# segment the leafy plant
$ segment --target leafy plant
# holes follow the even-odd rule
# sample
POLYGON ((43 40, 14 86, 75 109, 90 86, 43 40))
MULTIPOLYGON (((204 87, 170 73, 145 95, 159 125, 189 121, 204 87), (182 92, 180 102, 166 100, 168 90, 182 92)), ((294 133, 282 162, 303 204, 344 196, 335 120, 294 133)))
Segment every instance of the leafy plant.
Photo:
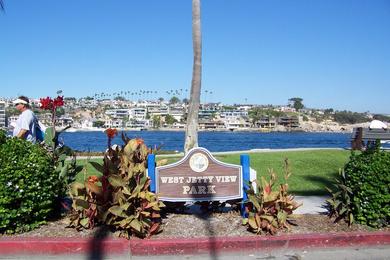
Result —
POLYGON ((15 233, 24 232, 33 229, 46 221, 56 210, 56 204, 58 197, 58 191, 63 189, 64 185, 55 172, 52 162, 46 151, 39 146, 18 138, 5 138, 3 143, 0 146, 0 233, 15 233))
POLYGON ((247 190, 248 200, 246 203, 246 207, 248 215, 248 218, 244 219, 243 224, 248 226, 249 230, 257 234, 269 233, 274 234, 281 229, 289 229, 289 221, 291 224, 291 221, 288 217, 301 205, 294 201, 294 197, 288 194, 288 186, 287 181, 291 174, 289 167, 288 161, 286 158, 284 167, 285 173, 284 175, 285 183, 280 185, 278 190, 274 190, 276 176, 273 170, 269 170, 270 178, 269 182, 262 175, 261 181, 255 180, 257 191, 255 191, 252 185, 252 182, 249 182, 249 189, 247 190))
POLYGON ((44 142, 46 146, 48 146, 53 152, 57 146, 59 146, 58 138, 60 133, 66 130, 69 126, 63 130, 59 132, 57 132, 55 128, 57 111, 64 105, 63 96, 58 96, 54 99, 53 99, 49 97, 44 98, 40 98, 40 100, 39 104, 41 109, 50 111, 51 117, 51 126, 48 127, 45 132, 44 142))
POLYGON ((353 196, 353 192, 351 188, 347 186, 347 181, 345 173, 343 170, 340 170, 338 179, 336 179, 336 184, 334 184, 335 188, 334 190, 327 188, 327 189, 333 197, 326 200, 327 207, 328 209, 328 213, 329 217, 335 217, 335 223, 342 219, 344 219, 350 226, 354 222, 354 218, 352 210, 353 208, 353 202, 352 200, 353 196))
POLYGON ((52 159, 53 164, 56 172, 58 176, 64 183, 64 188, 60 192, 63 197, 66 192, 66 187, 75 180, 75 178, 77 171, 76 160, 76 156, 72 149, 59 142, 59 135, 71 127, 69 125, 60 131, 57 131, 55 127, 56 123, 56 115, 61 108, 64 104, 63 96, 58 96, 53 99, 49 97, 43 98, 40 99, 40 107, 41 109, 50 111, 52 121, 50 126, 46 128, 45 132, 43 145, 48 152, 52 159), (65 163, 65 161, 68 156, 72 156, 72 159, 70 163, 65 163))
POLYGON ((108 148, 104 156, 103 164, 91 162, 95 169, 102 173, 101 177, 93 176, 89 176, 84 183, 74 183, 71 187, 70 194, 73 200, 73 211, 69 218, 69 226, 79 229, 86 228, 92 228, 98 223, 107 225, 111 227, 116 231, 118 235, 128 238, 133 234, 139 237, 148 237, 160 231, 160 225, 161 221, 160 210, 164 205, 155 194, 149 191, 150 179, 146 176, 147 160, 147 155, 153 150, 148 150, 142 139, 130 139, 123 135, 122 138, 125 144, 121 149, 119 146, 111 146, 111 141, 117 133, 115 129, 107 129, 106 133, 108 137, 108 148))

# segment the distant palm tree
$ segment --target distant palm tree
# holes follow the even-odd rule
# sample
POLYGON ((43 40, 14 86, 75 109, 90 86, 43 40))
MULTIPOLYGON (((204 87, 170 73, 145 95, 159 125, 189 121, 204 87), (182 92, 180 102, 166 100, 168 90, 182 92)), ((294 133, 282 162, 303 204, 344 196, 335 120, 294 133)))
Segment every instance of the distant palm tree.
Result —
POLYGON ((212 100, 212 96, 213 92, 211 91, 209 91, 210 97, 209 103, 210 102, 211 104, 212 100))
POLYGON ((207 90, 204 91, 205 95, 204 103, 206 104, 207 102, 207 95, 209 91, 207 90))
POLYGON ((187 119, 185 140, 184 151, 186 153, 191 149, 198 146, 198 115, 200 102, 201 80, 201 71, 202 67, 201 58, 202 52, 201 43, 201 9, 200 4, 201 0, 192 0, 192 27, 193 49, 194 54, 193 69, 190 97, 188 114, 187 119))

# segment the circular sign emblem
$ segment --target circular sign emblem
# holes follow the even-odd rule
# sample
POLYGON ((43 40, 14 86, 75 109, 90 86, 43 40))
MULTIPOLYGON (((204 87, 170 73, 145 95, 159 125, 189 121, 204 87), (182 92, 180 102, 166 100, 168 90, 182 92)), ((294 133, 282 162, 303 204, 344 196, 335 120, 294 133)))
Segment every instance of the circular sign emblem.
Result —
POLYGON ((194 171, 197 172, 202 172, 206 170, 208 168, 209 162, 208 158, 204 154, 200 153, 194 153, 196 154, 192 155, 189 161, 190 168, 194 171))

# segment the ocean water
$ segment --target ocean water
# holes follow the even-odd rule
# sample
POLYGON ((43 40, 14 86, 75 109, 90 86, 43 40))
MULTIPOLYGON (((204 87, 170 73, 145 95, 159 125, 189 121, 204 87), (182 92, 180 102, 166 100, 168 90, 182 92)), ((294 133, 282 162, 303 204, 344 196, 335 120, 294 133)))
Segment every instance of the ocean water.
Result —
MULTIPOLYGON (((269 133, 249 132, 199 132, 199 146, 204 147, 212 152, 227 151, 237 151, 255 149, 273 149, 296 148, 350 148, 350 142, 351 134, 339 133, 317 133, 295 132, 288 132, 284 133, 280 132, 269 133)), ((179 151, 183 151, 185 133, 181 131, 125 131, 126 135, 130 138, 143 138, 147 146, 161 146, 161 150, 179 151)), ((107 146, 107 138, 104 132, 64 132, 60 137, 64 143, 73 149, 80 151, 100 152, 105 150, 107 146)), ((122 145, 123 143, 120 134, 112 140, 112 144, 122 145)))

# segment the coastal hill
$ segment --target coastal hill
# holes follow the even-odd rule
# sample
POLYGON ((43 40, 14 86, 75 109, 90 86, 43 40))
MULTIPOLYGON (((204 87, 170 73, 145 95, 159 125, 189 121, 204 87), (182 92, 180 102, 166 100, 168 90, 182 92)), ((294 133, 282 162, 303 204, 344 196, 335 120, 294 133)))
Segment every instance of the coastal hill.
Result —
POLYGON ((353 130, 353 128, 360 127, 368 127, 370 124, 370 122, 361 123, 353 124, 341 124, 337 122, 333 121, 326 121, 319 123, 312 121, 305 121, 300 123, 300 127, 302 131, 309 132, 342 132, 351 133, 353 130))
MULTIPOLYGON (((221 103, 201 103, 199 113, 199 131, 243 131, 278 132, 293 131, 316 132, 352 132, 354 127, 368 127, 371 121, 375 119, 385 122, 390 122, 390 115, 374 114, 368 112, 362 113, 347 111, 336 111, 332 109, 324 109, 306 108, 303 104, 301 98, 290 98, 288 105, 277 105, 240 104, 228 105, 221 103)), ((61 127, 72 126, 71 131, 81 131, 102 130, 108 128, 117 128, 129 130, 169 130, 184 131, 188 112, 188 100, 184 99, 182 101, 176 97, 166 101, 162 98, 155 100, 140 100, 134 101, 123 98, 104 99, 90 98, 64 98, 65 104, 57 113, 56 126, 61 127)), ((18 113, 12 104, 12 100, 4 100, 3 105, 3 110, 5 125, 10 125, 18 118, 18 113)), ((46 125, 51 124, 51 115, 39 108, 40 99, 31 99, 34 112, 42 123, 46 125)))

